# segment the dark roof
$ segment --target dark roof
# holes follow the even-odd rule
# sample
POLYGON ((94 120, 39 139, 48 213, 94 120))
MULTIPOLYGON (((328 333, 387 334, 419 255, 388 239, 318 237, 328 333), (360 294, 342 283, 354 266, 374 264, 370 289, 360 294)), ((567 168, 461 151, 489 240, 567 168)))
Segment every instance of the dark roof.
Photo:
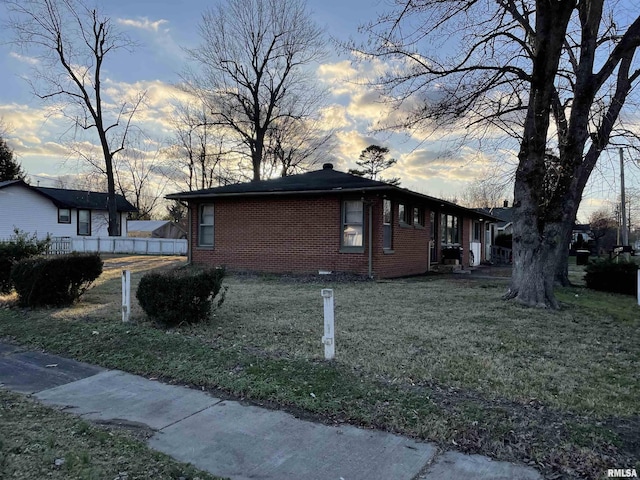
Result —
POLYGON ((512 223, 512 219, 513 211, 512 207, 493 207, 491 208, 480 208, 476 210, 484 214, 493 216, 500 220, 499 224, 502 224, 499 226, 503 226, 507 224, 512 223))
MULTIPOLYGON (((20 184, 44 196, 53 202, 59 208, 79 208, 95 210, 107 210, 107 193, 96 192, 84 190, 73 190, 43 187, 35 187, 27 184, 20 180, 15 181, 0 182, 0 188, 15 184, 20 184)), ((133 212, 138 210, 121 195, 116 194, 116 198, 117 210, 121 212, 133 212)))
POLYGON ((0 188, 2 188, 19 182, 19 180, 7 180, 9 181, 4 181, 0 182, 0 188))
POLYGON ((577 231, 588 232, 592 229, 591 228, 590 224, 579 224, 575 223, 573 227, 573 231, 577 231))
POLYGON ((332 168, 323 168, 323 169, 300 174, 253 182, 240 183, 207 189, 179 193, 168 195, 168 199, 180 199, 199 198, 211 196, 228 196, 258 194, 265 194, 319 192, 353 190, 386 189, 389 185, 385 183, 342 172, 337 171, 332 168))
POLYGON ((394 192, 413 197, 417 197, 432 203, 437 203, 452 210, 464 211, 476 215, 481 214, 489 220, 499 220, 490 214, 468 209, 447 201, 425 195, 379 181, 369 179, 359 176, 334 170, 332 164, 324 164, 323 169, 290 176, 251 182, 240 183, 207 189, 170 194, 165 198, 181 200, 257 196, 327 193, 337 194, 345 192, 370 192, 374 191, 390 193, 394 192))

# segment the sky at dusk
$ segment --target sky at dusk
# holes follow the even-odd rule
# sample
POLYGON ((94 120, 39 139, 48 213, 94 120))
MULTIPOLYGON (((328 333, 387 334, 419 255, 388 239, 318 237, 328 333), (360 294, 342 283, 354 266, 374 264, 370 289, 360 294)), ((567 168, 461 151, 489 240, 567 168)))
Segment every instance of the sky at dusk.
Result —
MULTIPOLYGON (((378 144, 390 148, 390 157, 398 159, 398 165, 384 176, 400 176, 403 187, 434 196, 454 198, 472 181, 483 175, 492 164, 490 156, 497 155, 510 162, 515 162, 515 147, 508 144, 499 152, 486 153, 476 147, 467 146, 444 159, 440 154, 446 146, 438 135, 402 135, 371 132, 371 126, 391 113, 387 106, 379 102, 379 94, 353 79, 365 79, 380 66, 352 63, 350 56, 329 44, 329 53, 322 63, 311 66, 321 86, 329 91, 328 101, 320 115, 325 126, 336 130, 337 146, 331 159, 341 171, 353 168, 360 152, 370 144, 378 144)), ((195 47, 199 41, 197 28, 204 10, 216 1, 190 0, 181 2, 156 0, 110 0, 101 3, 103 13, 115 20, 119 28, 137 42, 138 46, 133 53, 119 53, 117 59, 104 65, 105 86, 114 96, 124 92, 147 91, 147 103, 134 121, 159 145, 166 144, 171 136, 172 101, 178 93, 175 87, 185 66, 186 57, 183 48, 195 47)), ((27 81, 35 59, 7 42, 10 33, 3 29, 0 33, 0 117, 9 128, 7 139, 33 183, 40 181, 43 186, 53 185, 57 176, 77 173, 77 163, 65 146, 64 133, 69 134, 69 122, 50 110, 34 96, 27 81)), ((309 0, 308 6, 316 23, 326 31, 327 37, 343 41, 356 36, 358 25, 376 18, 377 14, 386 10, 385 2, 373 0, 309 0)), ((583 201, 582 220, 586 220, 587 212, 615 201, 619 191, 615 183, 618 153, 612 152, 604 156, 583 201)), ((640 186, 640 170, 632 166, 627 174, 628 186, 640 186)), ((5 6, 0 2, 0 19, 6 16, 5 6)), ((164 193, 171 193, 180 189, 170 186, 164 193)))

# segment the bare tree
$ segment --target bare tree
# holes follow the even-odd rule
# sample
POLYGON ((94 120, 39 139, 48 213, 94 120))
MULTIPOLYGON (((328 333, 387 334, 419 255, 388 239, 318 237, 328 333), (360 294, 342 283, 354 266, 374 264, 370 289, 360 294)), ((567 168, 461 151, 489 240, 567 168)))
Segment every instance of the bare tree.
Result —
POLYGON ((321 128, 317 119, 308 118, 302 121, 288 117, 275 122, 269 130, 266 149, 266 164, 263 170, 264 176, 269 177, 273 172, 267 170, 275 169, 281 177, 283 177, 308 170, 316 164, 324 161, 331 156, 335 146, 333 130, 327 131, 321 128))
POLYGON ((485 175, 485 176, 471 182, 467 188, 460 193, 460 204, 470 208, 486 208, 501 207, 506 199, 507 185, 509 182, 505 178, 498 175, 485 175))
POLYGON ((616 2, 606 2, 613 10, 605 12, 605 0, 576 1, 514 0, 435 0, 396 1, 397 9, 365 27, 373 47, 362 47, 361 52, 400 63, 378 82, 407 105, 406 99, 422 99, 399 126, 407 127, 444 126, 481 127, 492 136, 502 131, 519 139, 518 164, 515 175, 513 256, 514 262, 511 284, 505 298, 514 298, 525 305, 558 308, 553 289, 555 280, 567 281, 565 268, 571 231, 585 186, 602 152, 619 125, 620 114, 640 74, 634 55, 640 43, 640 16, 615 13, 616 2), (453 39, 460 40, 458 51, 451 52, 450 48, 453 39))
POLYGON ((233 145, 229 144, 223 131, 215 125, 205 104, 189 103, 180 103, 177 108, 177 114, 173 122, 174 137, 171 141, 172 145, 167 150, 166 154, 178 162, 178 172, 174 176, 179 184, 186 184, 189 191, 233 183, 237 181, 234 174, 229 169, 230 157, 233 152, 233 145))
POLYGON ((44 101, 57 102, 65 116, 72 122, 76 132, 95 129, 98 135, 102 157, 101 168, 106 176, 108 196, 109 236, 118 235, 118 227, 113 156, 125 148, 126 138, 131 126, 131 121, 144 96, 140 94, 129 100, 124 100, 116 106, 104 100, 102 77, 104 62, 115 55, 118 50, 133 48, 133 44, 126 36, 116 30, 110 18, 89 7, 81 0, 4 0, 12 17, 6 22, 15 34, 15 44, 27 50, 38 58, 39 63, 34 72, 31 83, 35 95, 44 101))
POLYGON ((167 183, 167 177, 159 163, 160 149, 156 148, 148 148, 144 138, 137 136, 134 141, 130 142, 125 149, 119 152, 114 158, 114 162, 117 188, 120 192, 138 211, 132 215, 135 220, 147 220, 152 218, 154 213, 162 199, 167 183))
MULTIPOLYGON (((598 256, 603 247, 603 242, 606 236, 615 237, 615 231, 618 226, 618 222, 613 214, 605 209, 600 209, 592 213, 589 218, 589 224, 592 235, 595 242, 595 246, 598 256)), ((612 242, 610 241, 611 246, 616 242, 614 237, 612 242)))
POLYGON ((199 29, 203 44, 188 52, 198 70, 184 75, 192 92, 202 97, 211 113, 214 124, 225 127, 241 140, 243 148, 241 154, 251 161, 253 180, 259 180, 265 158, 267 141, 270 129, 283 119, 303 120, 309 115, 307 99, 314 97, 314 85, 309 65, 323 56, 325 43, 322 32, 313 22, 302 0, 228 0, 204 13, 199 29))

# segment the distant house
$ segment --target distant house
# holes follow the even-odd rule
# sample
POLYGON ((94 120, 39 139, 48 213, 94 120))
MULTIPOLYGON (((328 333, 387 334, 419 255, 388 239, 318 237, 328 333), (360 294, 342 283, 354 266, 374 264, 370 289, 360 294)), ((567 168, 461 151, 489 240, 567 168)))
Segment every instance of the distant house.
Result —
POLYGON ((486 258, 491 261, 491 251, 495 244, 495 240, 498 235, 513 235, 513 223, 512 218, 513 212, 513 208, 508 206, 508 201, 504 200, 503 207, 479 208, 478 211, 484 214, 493 216, 499 220, 494 223, 486 224, 485 239, 486 258))
POLYGON ((127 233, 128 237, 145 238, 157 238, 180 239, 187 239, 187 233, 185 230, 175 223, 167 220, 129 220, 127 223, 127 233))
MULTIPOLYGON (((16 228, 27 233, 37 234, 41 239, 48 235, 54 237, 108 237, 107 194, 83 190, 73 190, 30 186, 22 180, 0 182, 0 239, 10 238, 16 228)), ((120 236, 126 236, 126 216, 137 209, 123 197, 117 194, 117 205, 119 225, 121 229, 120 236)))
POLYGON ((381 278, 425 273, 434 264, 452 260, 457 251, 461 265, 476 264, 483 260, 482 253, 484 224, 498 219, 445 201, 385 183, 333 170, 332 164, 325 164, 321 170, 280 178, 173 194, 166 197, 187 202, 189 209, 189 260, 196 264, 223 265, 232 270, 303 273, 344 272, 369 275, 381 278), (471 254, 473 244, 479 245, 477 256, 471 254))

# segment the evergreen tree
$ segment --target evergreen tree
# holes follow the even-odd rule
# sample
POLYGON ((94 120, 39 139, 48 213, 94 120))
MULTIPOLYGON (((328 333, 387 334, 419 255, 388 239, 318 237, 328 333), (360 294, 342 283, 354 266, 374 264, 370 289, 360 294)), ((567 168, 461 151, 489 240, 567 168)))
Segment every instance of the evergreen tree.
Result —
POLYGON ((13 152, 4 139, 0 137, 0 181, 20 180, 24 180, 25 174, 21 167, 21 165, 14 159, 13 152))
POLYGON ((400 185, 400 177, 395 177, 390 179, 378 178, 379 174, 397 163, 397 159, 385 159, 390 149, 376 145, 371 145, 362 151, 356 163, 361 169, 350 169, 348 173, 384 182, 396 186, 400 185))

